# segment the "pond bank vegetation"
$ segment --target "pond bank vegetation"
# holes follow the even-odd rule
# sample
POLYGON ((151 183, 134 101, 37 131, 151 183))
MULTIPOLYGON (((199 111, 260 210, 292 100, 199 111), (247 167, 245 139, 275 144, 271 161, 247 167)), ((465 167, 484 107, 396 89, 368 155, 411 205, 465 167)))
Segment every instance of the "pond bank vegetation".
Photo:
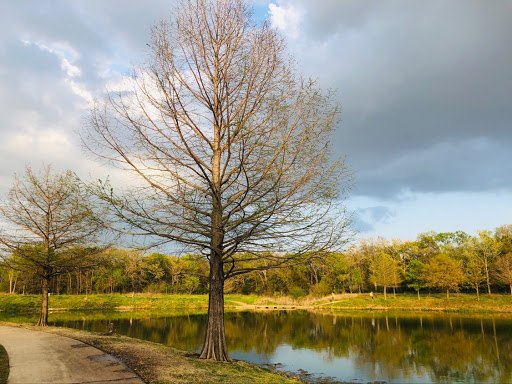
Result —
MULTIPOLYGON (((482 295, 479 301, 475 300, 475 295, 464 293, 451 294, 449 301, 443 293, 423 295, 419 300, 415 294, 403 293, 388 296, 385 301, 383 295, 375 293, 372 299, 368 293, 361 294, 342 294, 326 296, 321 298, 309 298, 295 299, 288 297, 263 297, 252 295, 226 295, 225 302, 226 310, 293 310, 297 309, 316 310, 366 310, 379 311, 383 310, 406 311, 438 311, 472 313, 499 313, 512 314, 512 301, 509 295, 503 294, 482 295)), ((141 312, 191 313, 195 312, 202 313, 207 309, 208 301, 208 295, 124 294, 95 294, 93 295, 52 295, 49 300, 50 312, 87 310, 141 312)), ((18 295, 0 294, 0 313, 21 316, 37 312, 40 304, 40 295, 18 295)))

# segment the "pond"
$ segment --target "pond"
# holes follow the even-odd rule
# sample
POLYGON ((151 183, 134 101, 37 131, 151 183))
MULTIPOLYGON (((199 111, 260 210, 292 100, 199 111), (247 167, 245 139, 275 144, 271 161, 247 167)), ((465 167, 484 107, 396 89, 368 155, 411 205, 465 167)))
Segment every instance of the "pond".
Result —
MULTIPOLYGON (((424 314, 375 312, 357 313, 318 313, 303 311, 271 311, 267 312, 232 312, 225 315, 226 335, 230 357, 289 372, 308 371, 312 378, 353 382, 369 382, 380 381, 392 383, 459 382, 512 382, 512 318, 493 316, 468 316, 428 313, 424 314)), ((193 314, 174 316, 162 316, 152 315, 145 318, 138 318, 126 314, 111 314, 109 319, 103 318, 98 320, 88 319, 55 321, 54 325, 83 329, 100 332, 107 332, 110 320, 114 323, 117 333, 132 337, 160 343, 192 351, 199 351, 205 334, 206 314, 193 314)))

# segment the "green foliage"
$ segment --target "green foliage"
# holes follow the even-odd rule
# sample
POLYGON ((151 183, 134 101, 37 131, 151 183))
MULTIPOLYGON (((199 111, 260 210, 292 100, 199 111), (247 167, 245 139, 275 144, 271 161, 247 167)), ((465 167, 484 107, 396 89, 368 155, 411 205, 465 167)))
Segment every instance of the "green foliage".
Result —
POLYGON ((424 287, 424 280, 423 273, 424 265, 421 261, 417 260, 412 260, 409 265, 409 267, 405 275, 405 280, 408 288, 411 288, 418 292, 424 287))
POLYGON ((298 287, 294 287, 290 289, 289 294, 293 299, 298 299, 306 296, 306 293, 302 288, 298 287))
MULTIPOLYGON (((509 290, 509 285, 503 277, 504 257, 512 253, 512 226, 504 226, 497 229, 494 235, 488 231, 480 232, 477 237, 469 237, 461 231, 440 233, 430 232, 419 235, 417 241, 387 241, 383 239, 366 239, 344 252, 330 252, 304 257, 304 261, 291 268, 259 270, 230 278, 225 283, 226 293, 268 296, 295 296, 299 290, 313 298, 344 292, 357 293, 376 291, 376 287, 418 292, 428 285, 429 291, 446 290, 441 283, 427 285, 423 277, 423 267, 442 254, 454 260, 463 268, 464 279, 456 286, 465 291, 478 291, 485 281, 497 291, 509 290)), ((208 263, 197 255, 191 254, 180 257, 158 253, 146 254, 135 250, 113 248, 96 255, 91 268, 83 269, 79 268, 54 279, 50 287, 51 295, 78 293, 129 293, 133 292, 179 294, 203 294, 208 292, 208 263)), ((16 271, 0 262, 0 291, 16 293, 34 293, 40 290, 40 282, 31 271, 16 271)), ((266 263, 264 259, 244 262, 247 268, 264 268, 266 263)), ((21 249, 37 255, 37 247, 21 249)), ((10 256, 14 260, 18 255, 14 254, 10 256)), ((79 247, 75 252, 84 252, 79 247)), ((450 275, 450 271, 446 269, 446 276, 450 275)))
POLYGON ((427 287, 437 288, 447 291, 447 297, 450 290, 457 291, 459 286, 464 282, 464 276, 461 263, 445 254, 439 254, 431 258, 430 262, 425 265, 422 276, 427 287))

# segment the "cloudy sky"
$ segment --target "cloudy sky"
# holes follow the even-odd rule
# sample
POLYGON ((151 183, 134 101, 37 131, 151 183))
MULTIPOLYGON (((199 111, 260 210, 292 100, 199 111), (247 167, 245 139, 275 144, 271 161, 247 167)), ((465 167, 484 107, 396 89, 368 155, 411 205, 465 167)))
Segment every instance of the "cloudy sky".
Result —
MULTIPOLYGON (((510 153, 512 146, 512 3, 508 0, 470 1, 277 0, 254 0, 255 18, 267 19, 287 37, 289 49, 297 59, 303 73, 316 77, 324 87, 334 88, 343 107, 342 120, 332 140, 335 154, 346 155, 357 181, 346 203, 353 213, 361 236, 413 239, 419 232, 464 230, 469 233, 512 223, 512 163, 510 153)), ((22 172, 25 165, 40 167, 43 162, 53 164, 57 169, 70 168, 85 178, 102 172, 82 151, 77 133, 83 122, 92 99, 101 97, 106 87, 118 83, 131 67, 144 60, 151 24, 170 15, 171 1, 58 0, 18 1, 0 1, 0 193, 5 196, 14 172, 22 172)))

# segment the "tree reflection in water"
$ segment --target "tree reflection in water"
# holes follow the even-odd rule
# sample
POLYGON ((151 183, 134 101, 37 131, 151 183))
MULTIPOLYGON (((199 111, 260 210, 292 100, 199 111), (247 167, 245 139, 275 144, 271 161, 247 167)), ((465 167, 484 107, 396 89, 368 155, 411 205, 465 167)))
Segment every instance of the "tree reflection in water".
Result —
MULTIPOLYGON (((270 311, 266 312, 238 312, 226 313, 226 335, 229 350, 242 358, 257 363, 281 363, 274 358, 283 358, 277 353, 280 347, 287 346, 286 354, 303 353, 307 349, 313 360, 318 359, 318 372, 325 372, 330 367, 329 376, 334 376, 339 380, 381 380, 401 382, 500 382, 512 382, 512 319, 504 317, 467 317, 437 314, 410 314, 370 313, 348 314, 317 313, 301 311, 270 311), (343 362, 349 361, 352 369, 347 371, 343 362), (337 372, 335 366, 341 367, 337 372)), ((119 314, 110 314, 118 333, 197 352, 202 344, 205 332, 206 318, 204 314, 193 314, 176 316, 137 318, 136 314, 127 318, 119 318, 119 314)), ((103 332, 107 331, 109 320, 105 319, 97 320, 84 318, 79 320, 57 321, 58 325, 103 332)), ((303 366, 289 367, 297 371, 303 366)))

